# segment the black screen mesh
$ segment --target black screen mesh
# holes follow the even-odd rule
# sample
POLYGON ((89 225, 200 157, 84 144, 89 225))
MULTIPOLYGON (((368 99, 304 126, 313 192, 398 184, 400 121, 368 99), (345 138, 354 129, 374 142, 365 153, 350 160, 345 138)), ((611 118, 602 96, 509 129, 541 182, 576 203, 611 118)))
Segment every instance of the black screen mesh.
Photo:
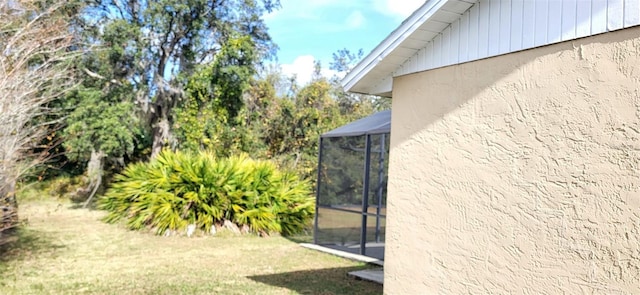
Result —
POLYGON ((318 244, 382 259, 384 254, 385 219, 386 213, 387 178, 389 149, 389 134, 381 134, 344 137, 330 137, 322 138, 319 171, 317 199, 318 207, 315 240, 318 244), (370 165, 366 168, 367 150, 370 165), (368 173, 368 184, 365 188, 365 178, 368 173), (369 148, 367 149, 367 137, 369 141, 369 148), (362 248, 364 235, 364 253, 362 248))

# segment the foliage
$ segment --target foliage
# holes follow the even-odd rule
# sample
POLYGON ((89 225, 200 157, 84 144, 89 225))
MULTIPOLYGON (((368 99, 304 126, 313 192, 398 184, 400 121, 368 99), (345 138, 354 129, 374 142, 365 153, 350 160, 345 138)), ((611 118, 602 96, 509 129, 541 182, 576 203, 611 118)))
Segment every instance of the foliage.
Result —
POLYGON ((61 200, 68 199, 75 202, 79 200, 85 192, 84 188, 87 184, 87 178, 83 176, 60 175, 58 177, 46 180, 26 182, 27 181, 19 183, 16 194, 19 202, 27 202, 52 200, 61 200))
POLYGON ((173 152, 165 150, 150 162, 129 165, 121 175, 116 176, 115 182, 100 201, 99 207, 109 211, 106 222, 116 222, 124 218, 129 228, 134 229, 152 228, 158 235, 170 231, 184 230, 189 224, 195 224, 197 228, 208 231, 216 224, 221 225, 226 219, 240 226, 248 226, 252 231, 262 233, 278 232, 286 235, 298 232, 308 225, 314 213, 314 201, 310 196, 310 186, 308 182, 300 180, 292 173, 278 170, 273 163, 266 161, 255 161, 245 156, 239 156, 222 159, 217 159, 210 153, 191 153, 173 152))
POLYGON ((253 64, 257 57, 255 46, 248 36, 230 39, 223 47, 212 63, 199 67, 195 74, 190 77, 186 87, 186 95, 175 110, 173 127, 180 148, 195 151, 202 149, 215 150, 218 156, 228 156, 230 151, 241 151, 242 144, 228 138, 230 131, 235 131, 237 114, 243 108, 243 96, 255 71, 253 64))
POLYGON ((84 162, 88 161, 92 151, 102 151, 111 157, 117 158, 132 154, 135 146, 136 118, 131 115, 133 111, 133 104, 125 100, 120 101, 116 99, 110 101, 109 96, 105 96, 100 90, 93 88, 86 88, 82 87, 72 92, 68 97, 69 103, 75 103, 75 107, 66 119, 67 125, 64 129, 66 156, 71 160, 84 162))
MULTIPOLYGON (((232 0, 223 2, 216 0, 168 0, 152 1, 98 0, 87 1, 80 17, 73 19, 71 30, 79 42, 70 50, 78 55, 73 65, 81 86, 66 94, 65 99, 55 107, 64 110, 64 121, 50 142, 61 141, 66 157, 59 161, 62 173, 71 173, 70 169, 82 169, 89 182, 89 191, 99 192, 101 180, 123 169, 127 164, 153 157, 162 147, 195 153, 206 149, 218 159, 245 153, 256 159, 272 160, 280 168, 293 171, 302 179, 316 179, 319 134, 388 107, 386 101, 374 97, 344 93, 336 78, 321 77, 321 65, 316 61, 314 79, 306 85, 302 85, 276 71, 266 72, 262 62, 276 50, 262 19, 264 14, 279 7, 278 0, 232 0)), ((363 55, 361 51, 354 54, 345 49, 337 52, 331 67, 341 72, 348 70, 363 55)))
MULTIPOLYGON (((280 7, 278 0, 234 0, 222 2, 215 0, 168 0, 152 1, 99 0, 86 2, 79 17, 73 19, 71 30, 78 42, 71 50, 79 55, 73 65, 81 86, 66 95, 65 100, 55 107, 64 110, 64 122, 49 142, 61 142, 66 157, 58 162, 59 166, 65 165, 63 173, 81 167, 97 189, 102 175, 118 172, 129 163, 150 158, 164 147, 193 152, 205 149, 221 158, 241 153, 248 153, 254 158, 274 160, 279 166, 295 170, 302 178, 315 178, 318 136, 322 133, 386 107, 371 97, 344 93, 336 78, 320 77, 321 64, 316 62, 316 73, 311 84, 301 85, 277 72, 265 73, 262 62, 273 54, 276 47, 272 42, 262 19, 264 14, 280 7)), ((362 52, 353 54, 344 48, 335 54, 332 67, 342 72, 349 69, 362 52)))
POLYGON ((316 179, 319 136, 323 133, 365 116, 369 115, 378 109, 371 99, 365 98, 358 100, 350 100, 351 96, 344 93, 337 80, 317 77, 308 84, 294 91, 291 96, 278 95, 275 86, 282 84, 280 73, 272 73, 259 80, 254 81, 251 88, 247 92, 245 100, 246 112, 246 127, 254 137, 259 139, 260 145, 254 146, 263 150, 253 152, 276 160, 280 166, 295 170, 301 176, 308 179, 316 179))
POLYGON ((135 159, 144 156, 145 145, 145 137, 143 125, 135 104, 140 85, 133 82, 138 78, 131 69, 140 53, 132 49, 132 44, 140 35, 140 29, 126 20, 118 20, 97 25, 93 24, 99 17, 89 17, 83 14, 74 21, 75 37, 81 42, 73 49, 80 54, 74 63, 76 69, 77 79, 81 81, 80 87, 68 93, 61 106, 65 111, 65 118, 61 125, 61 132, 55 134, 61 138, 65 158, 60 158, 58 163, 68 166, 62 174, 70 172, 69 168, 81 169, 88 178, 87 187, 79 189, 73 198, 79 200, 86 198, 90 200, 101 187, 104 176, 105 164, 109 164, 107 171, 107 175, 116 170, 124 168, 126 159, 135 159))
POLYGON ((330 69, 340 72, 346 72, 350 71, 357 62, 362 59, 364 55, 364 51, 360 48, 357 53, 353 53, 347 49, 343 48, 338 50, 332 54, 333 60, 330 64, 330 69))
MULTIPOLYGON (((186 85, 200 64, 212 64, 213 69, 225 69, 212 74, 222 79, 214 81, 219 91, 213 95, 223 95, 222 100, 238 99, 237 91, 242 89, 242 81, 234 78, 246 76, 246 70, 258 62, 258 56, 263 57, 273 53, 274 47, 261 16, 279 7, 279 0, 187 0, 183 1, 169 0, 147 1, 99 0, 91 1, 92 5, 86 11, 84 30, 91 33, 88 37, 89 43, 98 45, 109 54, 113 66, 110 70, 125 76, 132 85, 133 94, 146 128, 152 139, 151 151, 154 156, 164 147, 176 145, 172 127, 173 112, 187 92, 186 85), (245 46, 251 46, 251 54, 246 50, 245 46)), ((238 104, 230 103, 228 113, 231 118, 237 113, 238 104)))
POLYGON ((48 156, 48 149, 39 148, 38 144, 48 135, 50 126, 55 123, 57 114, 48 106, 54 101, 63 96, 74 83, 69 62, 71 56, 70 49, 73 43, 69 29, 70 14, 74 12, 75 2, 51 3, 44 1, 17 0, 0 2, 0 227, 0 245, 2 241, 2 233, 17 224, 17 203, 15 199, 15 184, 33 167, 43 162, 48 156))
POLYGON ((253 78, 244 76, 249 85, 244 91, 235 93, 243 95, 243 101, 228 100, 223 104, 219 103, 222 96, 213 94, 219 86, 212 82, 222 80, 213 76, 214 71, 207 67, 203 67, 190 80, 187 86, 188 91, 184 103, 176 111, 175 128, 180 149, 195 151, 204 148, 213 152, 220 158, 243 152, 261 158, 273 159, 282 167, 296 171, 301 177, 309 179, 315 178, 317 166, 318 144, 320 134, 370 114, 385 107, 376 104, 373 98, 344 93, 336 79, 328 79, 318 75, 310 83, 299 88, 292 88, 290 92, 284 93, 277 88, 289 82, 278 72, 269 72, 253 78), (231 105, 241 106, 238 117, 232 119, 226 111, 231 105))
MULTIPOLYGON (((261 18, 262 14, 278 7, 278 0, 243 1, 192 0, 180 1, 171 0, 151 1, 98 0, 87 1, 80 17, 74 20, 72 30, 80 42, 72 49, 81 54, 74 64, 83 86, 68 95, 62 107, 66 113, 63 129, 59 134, 68 159, 78 165, 86 165, 86 173, 91 179, 90 186, 99 189, 105 167, 120 170, 129 162, 153 155, 166 146, 173 148, 195 142, 192 138, 201 137, 203 131, 217 136, 224 133, 242 105, 242 94, 257 62, 274 48, 261 18), (199 114, 210 115, 217 119, 202 125, 192 117, 199 114), (175 136, 177 126, 192 128, 175 136), (183 108, 181 112, 176 112, 177 107, 183 108)), ((193 145, 192 151, 204 146, 193 145)))

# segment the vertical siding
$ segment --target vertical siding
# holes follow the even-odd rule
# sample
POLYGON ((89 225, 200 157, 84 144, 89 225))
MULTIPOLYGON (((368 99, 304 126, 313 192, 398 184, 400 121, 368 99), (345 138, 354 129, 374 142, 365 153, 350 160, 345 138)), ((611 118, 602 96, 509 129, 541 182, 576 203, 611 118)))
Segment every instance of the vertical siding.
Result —
POLYGON ((538 0, 534 1, 535 5, 534 15, 535 15, 534 23, 532 24, 534 32, 534 46, 542 46, 546 44, 547 40, 548 25, 549 9, 549 0, 538 0))
POLYGON ((433 43, 434 46, 433 51, 434 55, 433 56, 434 59, 433 64, 436 68, 437 67, 443 66, 442 59, 442 33, 434 38, 433 43))
POLYGON ((625 29, 627 27, 634 26, 640 23, 640 1, 636 0, 634 1, 625 1, 624 4, 624 25, 625 29))
POLYGON ((577 0, 566 0, 562 1, 561 14, 562 12, 561 23, 561 41, 571 40, 576 38, 577 11, 577 0))
POLYGON ((450 49, 451 53, 450 56, 449 63, 454 64, 458 63, 460 54, 459 52, 460 48, 460 39, 462 38, 460 35, 460 21, 455 21, 457 22, 452 23, 450 29, 451 27, 451 31, 450 33, 452 37, 450 40, 450 49))
POLYGON ((510 51, 511 39, 511 31, 512 27, 511 22, 511 16, 512 12, 510 0, 501 0, 499 8, 500 8, 500 12, 499 25, 500 23, 499 32, 499 50, 498 54, 506 53, 510 51))
POLYGON ((530 48, 534 46, 535 18, 536 14, 535 7, 535 1, 530 1, 526 0, 524 3, 524 8, 522 22, 522 28, 523 26, 522 35, 523 40, 522 45, 522 49, 530 48))
POLYGON ((465 13, 459 21, 460 25, 459 38, 459 56, 458 62, 470 60, 469 59, 469 13, 465 13))
POLYGON ((607 11, 607 30, 610 31, 617 30, 623 28, 624 16, 624 0, 608 0, 607 11))
POLYGON ((396 70, 394 76, 406 74, 479 59, 593 35, 633 26, 640 25, 640 0, 481 0, 472 6, 458 19, 436 36, 423 48, 396 70))
POLYGON ((429 42, 425 48, 426 49, 425 56, 426 60, 426 64, 423 64, 428 68, 435 68, 434 61, 435 57, 434 56, 434 42, 429 42))
POLYGON ((592 0, 591 21, 591 35, 593 35, 606 32, 607 26, 607 0, 592 0))
POLYGON ((488 21, 489 19, 488 44, 488 55, 495 55, 499 54, 500 42, 500 29, 505 26, 501 22, 501 1, 497 0, 489 1, 489 14, 488 21))
POLYGON ((468 45, 469 47, 468 60, 474 60, 480 58, 478 52, 479 41, 479 36, 478 32, 479 28, 479 4, 478 4, 471 7, 468 13, 470 17, 469 24, 469 40, 468 45))
POLYGON ((547 44, 560 42, 562 35, 562 21, 564 17, 562 8, 563 6, 563 2, 550 0, 548 5, 547 30, 547 38, 544 43, 547 44))
POLYGON ((489 36, 490 2, 492 1, 482 1, 475 5, 479 5, 479 16, 478 39, 478 51, 479 57, 489 56, 489 36))
POLYGON ((591 33, 591 1, 583 1, 581 0, 576 2, 576 38, 579 38, 589 36, 591 33))
MULTIPOLYGON (((443 38, 442 39, 442 50, 443 54, 442 63, 444 65, 449 64, 453 64, 452 59, 453 51, 451 47, 451 42, 452 36, 451 31, 451 26, 448 26, 442 33, 443 38)), ((455 36, 458 37, 459 39, 459 36, 455 36)))
POLYGON ((509 51, 517 51, 522 49, 523 33, 523 18, 524 0, 512 0, 511 3, 511 15, 510 30, 511 34, 509 38, 510 44, 509 51))

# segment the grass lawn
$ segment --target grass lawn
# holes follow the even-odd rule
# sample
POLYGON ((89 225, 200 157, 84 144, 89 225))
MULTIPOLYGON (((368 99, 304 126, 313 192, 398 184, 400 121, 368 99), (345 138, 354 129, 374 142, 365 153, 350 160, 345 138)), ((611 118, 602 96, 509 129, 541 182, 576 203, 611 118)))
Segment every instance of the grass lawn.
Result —
POLYGON ((215 236, 181 237, 160 237, 147 233, 127 231, 122 225, 109 225, 99 221, 105 212, 71 208, 71 203, 51 201, 30 201, 21 203, 20 214, 26 225, 22 226, 17 241, 0 247, 0 294, 382 294, 382 287, 378 284, 356 280, 346 275, 349 271, 370 268, 366 265, 303 248, 292 241, 281 237, 262 238, 248 235, 238 236, 223 232, 215 236))

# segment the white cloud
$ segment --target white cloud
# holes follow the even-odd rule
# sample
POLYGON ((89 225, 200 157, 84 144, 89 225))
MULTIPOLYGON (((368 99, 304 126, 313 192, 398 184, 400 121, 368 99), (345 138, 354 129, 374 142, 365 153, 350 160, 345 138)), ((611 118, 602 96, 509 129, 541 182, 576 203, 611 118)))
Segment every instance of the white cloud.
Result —
POLYGON ((319 32, 342 32, 346 30, 354 30, 359 29, 365 25, 366 19, 362 12, 358 11, 354 11, 345 18, 340 22, 332 22, 326 21, 323 25, 318 27, 317 30, 319 32))
POLYGON ((385 14, 393 16, 404 19, 410 15, 422 5, 427 1, 423 0, 375 0, 374 7, 379 11, 385 14))
MULTIPOLYGON (((297 81, 299 85, 305 85, 311 81, 314 71, 314 66, 315 58, 311 55, 302 55, 304 56, 299 56, 290 64, 282 64, 281 67, 282 73, 286 76, 291 77, 295 75, 297 81)), ((336 74, 336 72, 328 69, 323 68, 321 71, 322 76, 329 78, 336 74)))
POLYGON ((292 64, 282 64, 281 67, 283 74, 290 77, 295 75, 299 82, 302 83, 303 81, 307 82, 311 80, 311 77, 313 73, 314 61, 314 57, 310 55, 303 55, 305 56, 300 56, 295 59, 292 64))
POLYGON ((359 11, 355 11, 349 15, 346 20, 346 24, 345 24, 347 28, 353 29, 361 27, 365 22, 365 18, 361 12, 359 11))

